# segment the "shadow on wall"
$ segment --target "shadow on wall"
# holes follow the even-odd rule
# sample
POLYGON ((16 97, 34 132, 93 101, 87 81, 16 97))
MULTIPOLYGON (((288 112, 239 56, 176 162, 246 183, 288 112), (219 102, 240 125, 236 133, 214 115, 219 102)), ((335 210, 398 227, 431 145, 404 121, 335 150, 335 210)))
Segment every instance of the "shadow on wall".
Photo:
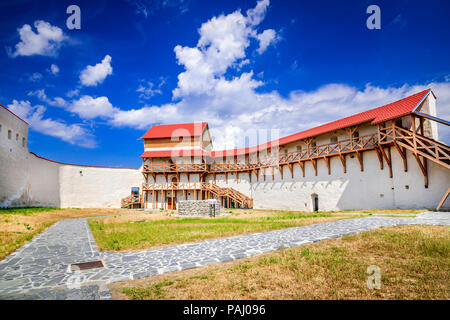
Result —
POLYGON ((129 195, 132 187, 140 186, 142 180, 139 169, 94 167, 64 164, 45 159, 37 156, 32 153, 28 153, 21 156, 6 158, 0 154, 2 165, 0 169, 0 205, 10 207, 33 206, 60 207, 62 208, 71 207, 85 208, 90 207, 121 208, 121 199, 129 195))

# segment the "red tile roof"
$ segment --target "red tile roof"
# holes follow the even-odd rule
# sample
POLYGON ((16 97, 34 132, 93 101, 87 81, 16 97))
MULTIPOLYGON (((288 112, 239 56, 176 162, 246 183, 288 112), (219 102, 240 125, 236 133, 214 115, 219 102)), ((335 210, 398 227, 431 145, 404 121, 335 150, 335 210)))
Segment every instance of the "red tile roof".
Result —
POLYGON ((175 157, 180 157, 201 156, 208 156, 208 153, 200 149, 190 149, 188 150, 173 150, 151 151, 145 151, 141 156, 141 158, 156 158, 175 157))
MULTIPOLYGON (((337 130, 367 122, 374 124, 379 123, 410 114, 416 109, 429 93, 433 93, 430 88, 423 91, 386 105, 366 111, 306 130, 269 142, 256 146, 248 148, 233 149, 227 150, 213 151, 207 154, 212 157, 224 157, 238 155, 242 155, 264 150, 272 147, 286 144, 303 139, 312 137, 337 130)), ((167 133, 170 138, 169 126, 173 129, 180 126, 193 125, 191 124, 184 124, 184 125, 167 125, 167 133)), ((146 134, 146 135, 154 128, 163 126, 153 126, 146 134)), ((146 157, 147 151, 140 157, 146 157)), ((167 151, 155 151, 161 153, 167 151)), ((165 157, 162 154, 157 157, 165 157)), ((207 124, 204 121, 203 127, 207 124)), ((171 153, 171 150, 166 152, 171 153)))
POLYGON ((207 122, 197 122, 195 123, 174 124, 162 125, 156 125, 151 127, 142 137, 142 139, 169 138, 176 137, 195 137, 200 136, 207 125, 207 122))

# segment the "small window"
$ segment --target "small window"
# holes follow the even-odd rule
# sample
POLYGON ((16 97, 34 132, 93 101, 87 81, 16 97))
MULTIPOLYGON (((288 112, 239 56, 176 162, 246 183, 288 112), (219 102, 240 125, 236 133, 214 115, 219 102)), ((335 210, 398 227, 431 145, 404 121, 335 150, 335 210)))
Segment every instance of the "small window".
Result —
POLYGON ((302 151, 302 147, 303 146, 299 145, 297 146, 296 147, 297 152, 298 151, 302 151))
POLYGON ((355 131, 352 136, 354 138, 359 138, 359 132, 357 131, 355 131))
POLYGON ((16 141, 20 140, 19 139, 19 134, 16 134, 16 141))
POLYGON ((312 142, 311 145, 312 148, 316 147, 316 142, 312 142))
POLYGON ((338 140, 339 139, 335 136, 332 136, 330 139, 330 143, 336 143, 338 140))
POLYGON ((25 147, 26 141, 26 139, 24 138, 22 138, 22 147, 25 147))
POLYGON ((138 196, 139 194, 139 187, 132 187, 131 190, 131 194, 135 196, 138 196))
POLYGON ((8 139, 11 139, 12 135, 12 131, 10 130, 8 130, 8 139))

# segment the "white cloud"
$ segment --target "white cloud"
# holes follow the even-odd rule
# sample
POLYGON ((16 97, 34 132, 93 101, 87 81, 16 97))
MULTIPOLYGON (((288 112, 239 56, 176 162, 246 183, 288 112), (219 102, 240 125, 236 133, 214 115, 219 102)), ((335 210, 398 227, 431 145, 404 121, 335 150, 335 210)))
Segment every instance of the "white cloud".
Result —
POLYGON ((53 64, 52 63, 50 67, 50 71, 53 75, 57 75, 59 72, 59 67, 57 65, 53 64))
POLYGON ((427 88, 432 88, 438 97, 438 116, 445 117, 450 115, 450 82, 435 82, 397 87, 379 87, 368 84, 362 89, 344 84, 329 84, 312 91, 294 90, 286 97, 280 95, 277 91, 263 92, 256 90, 264 85, 260 76, 255 78, 253 71, 243 72, 232 78, 226 77, 226 72, 242 63, 246 60, 249 39, 255 38, 257 24, 263 20, 269 1, 259 1, 255 9, 247 10, 247 17, 243 16, 239 11, 213 18, 203 24, 199 30, 200 39, 195 47, 176 46, 175 51, 178 63, 186 68, 178 77, 178 86, 173 91, 175 102, 161 105, 145 106, 139 109, 123 110, 114 113, 109 123, 114 126, 126 126, 139 129, 148 129, 151 125, 159 123, 176 123, 202 121, 209 121, 212 136, 215 137, 214 149, 224 149, 244 146, 246 136, 250 136, 252 145, 297 132, 397 100, 427 88), (268 137, 264 134, 264 130, 273 130, 277 136, 268 137), (257 130, 263 130, 258 141, 252 137, 257 130))
POLYGON ((72 101, 72 102, 67 109, 71 112, 77 114, 80 118, 85 119, 92 119, 98 117, 107 118, 112 117, 114 113, 118 111, 118 109, 112 106, 107 97, 101 97, 95 98, 85 95, 77 100, 72 101))
POLYGON ((111 75, 113 70, 111 66, 111 56, 106 55, 102 62, 98 63, 94 66, 88 66, 82 71, 80 75, 80 79, 81 83, 85 86, 95 86, 103 82, 105 78, 109 75, 111 75))
POLYGON ((272 29, 267 29, 262 32, 262 33, 257 35, 257 39, 259 40, 259 47, 257 50, 258 53, 261 54, 266 50, 269 45, 277 41, 276 32, 272 29))
POLYGON ((10 110, 29 123, 30 127, 34 130, 43 134, 55 137, 74 145, 89 148, 95 148, 97 144, 93 137, 92 133, 82 126, 78 124, 71 124, 69 125, 59 120, 55 120, 48 118, 44 118, 44 115, 46 108, 40 105, 32 106, 29 101, 21 101, 13 100, 13 102, 6 107, 10 110))
POLYGON ((37 72, 32 74, 27 78, 31 81, 34 82, 39 82, 42 78, 43 77, 41 73, 37 72))
POLYGON ((63 107, 67 105, 67 101, 60 97, 56 97, 53 99, 49 99, 46 94, 44 89, 39 89, 41 90, 32 91, 28 92, 28 95, 31 96, 35 96, 39 98, 42 101, 52 106, 54 106, 63 107))
POLYGON ((162 92, 161 88, 165 83, 165 82, 164 78, 160 78, 160 82, 157 86, 152 82, 148 81, 144 84, 140 84, 137 90, 135 91, 140 93, 139 97, 145 99, 149 99, 158 94, 162 94, 162 92))
POLYGON ((71 90, 68 92, 66 94, 67 97, 72 98, 72 97, 80 95, 79 94, 79 90, 77 89, 73 89, 75 90, 71 90))
POLYGON ((22 56, 40 55, 49 56, 53 56, 57 54, 57 51, 60 47, 63 41, 67 38, 59 27, 53 26, 47 22, 40 20, 33 22, 37 32, 33 31, 31 26, 27 24, 18 29, 19 34, 21 41, 15 45, 15 51, 9 55, 13 57, 22 56))
MULTIPOLYGON (((221 15, 213 18, 202 24, 199 30, 200 37, 196 47, 184 47, 177 45, 174 50, 179 64, 184 66, 186 71, 179 74, 178 79, 178 86, 173 92, 174 98, 179 98, 190 95, 213 94, 214 88, 230 67, 235 66, 239 68, 248 63, 245 50, 249 47, 251 38, 257 38, 258 34, 256 28, 263 19, 266 11, 269 4, 269 0, 262 0, 257 3, 256 7, 247 11, 245 16, 238 10, 227 15, 221 15)), ((270 34, 275 38, 274 30, 267 32, 263 31, 264 45, 268 46, 267 39, 270 34)))

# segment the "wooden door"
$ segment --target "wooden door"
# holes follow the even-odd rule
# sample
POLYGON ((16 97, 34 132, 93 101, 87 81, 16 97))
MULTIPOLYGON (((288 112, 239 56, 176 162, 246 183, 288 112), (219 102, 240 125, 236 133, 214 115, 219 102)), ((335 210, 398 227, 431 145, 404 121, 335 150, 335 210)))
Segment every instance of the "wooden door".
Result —
POLYGON ((170 210, 176 210, 176 197, 168 197, 166 198, 167 204, 167 208, 170 210))

